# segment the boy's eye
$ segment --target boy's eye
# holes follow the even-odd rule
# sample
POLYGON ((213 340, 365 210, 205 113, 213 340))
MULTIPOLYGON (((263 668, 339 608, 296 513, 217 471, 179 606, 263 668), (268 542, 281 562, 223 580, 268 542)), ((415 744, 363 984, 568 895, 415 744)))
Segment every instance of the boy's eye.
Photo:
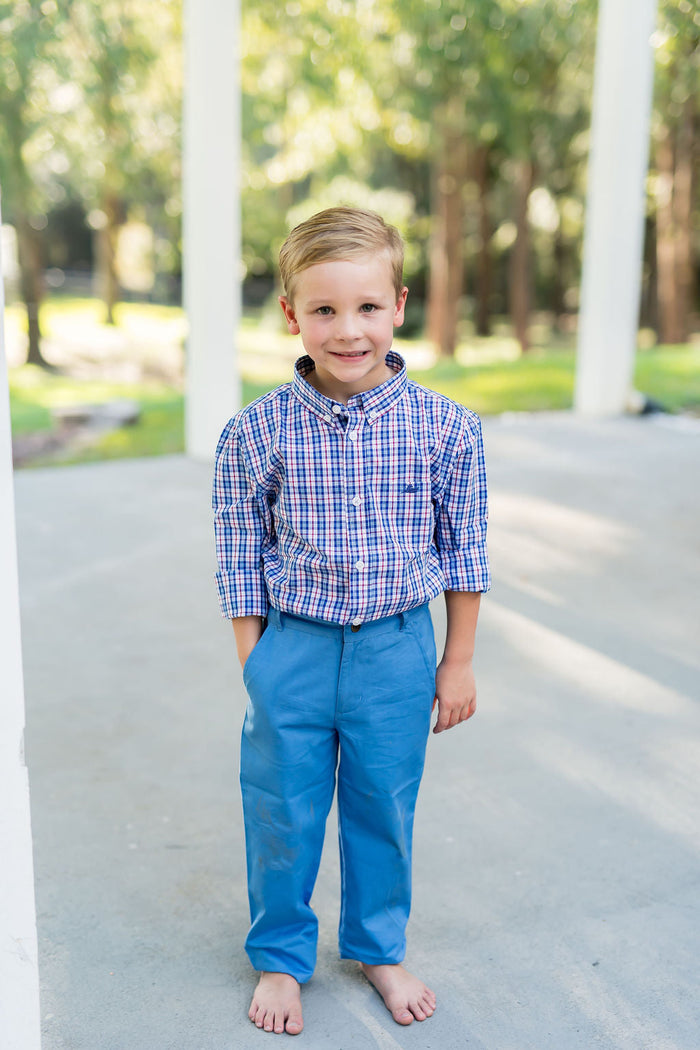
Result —
POLYGON ((332 311, 331 307, 327 306, 322 306, 317 309, 317 313, 323 316, 328 316, 332 311))
POLYGON ((366 303, 361 306, 361 311, 365 313, 370 313, 376 311, 376 306, 371 303, 366 303))

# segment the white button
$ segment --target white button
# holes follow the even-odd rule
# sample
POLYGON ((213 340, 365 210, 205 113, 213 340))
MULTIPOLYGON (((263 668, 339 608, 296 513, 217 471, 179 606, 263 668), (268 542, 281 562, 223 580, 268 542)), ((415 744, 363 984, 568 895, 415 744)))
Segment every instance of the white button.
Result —
POLYGON ((330 423, 332 420, 332 416, 328 414, 323 417, 325 422, 330 423))
POLYGON ((362 560, 358 560, 355 565, 356 570, 360 570, 364 569, 365 565, 363 561, 362 560))
POLYGON ((336 415, 340 415, 342 411, 342 410, 341 406, 337 404, 333 404, 332 408, 332 412, 336 415))
POLYGON ((377 416, 378 413, 375 411, 371 411, 368 416, 369 420, 374 420, 377 416))
POLYGON ((352 625, 355 626, 361 626, 362 622, 359 618, 352 620, 352 625))
POLYGON ((356 430, 349 432, 348 436, 352 441, 356 441, 358 437, 358 433, 357 430, 356 430))
POLYGON ((352 500, 352 504, 356 507, 358 507, 361 505, 362 501, 361 497, 357 494, 352 500))

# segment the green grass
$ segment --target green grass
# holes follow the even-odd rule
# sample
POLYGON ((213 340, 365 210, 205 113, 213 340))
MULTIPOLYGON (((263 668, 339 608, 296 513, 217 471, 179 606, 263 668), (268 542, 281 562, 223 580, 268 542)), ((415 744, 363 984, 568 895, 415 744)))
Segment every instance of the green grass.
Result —
POLYGON ((573 351, 551 351, 533 350, 527 355, 511 361, 496 362, 485 365, 461 365, 454 361, 443 361, 424 371, 413 371, 412 376, 418 381, 468 406, 481 415, 497 414, 510 411, 538 411, 570 408, 572 404, 575 360, 573 351))
MULTIPOLYGON (((467 405, 482 415, 496 414, 508 411, 535 411, 571 409, 573 402, 575 363, 576 359, 574 350, 534 350, 514 360, 464 366, 452 361, 440 362, 430 369, 413 374, 418 381, 467 405)), ((668 411, 700 414, 700 345, 666 346, 637 351, 634 384, 636 389, 650 397, 668 411)))
POLYGON ((81 380, 46 371, 35 365, 26 365, 9 371, 9 382, 13 433, 19 435, 51 429, 53 425, 52 408, 74 404, 93 403, 98 404, 118 398, 126 398, 138 401, 146 406, 166 400, 171 400, 176 396, 169 387, 81 380))
POLYGON ((700 415, 700 344, 696 343, 690 345, 668 346, 638 352, 635 375, 636 388, 651 397, 670 412, 686 412, 700 415))
MULTIPOLYGON (((51 409, 72 404, 98 404, 117 399, 126 399, 138 402, 142 408, 139 422, 103 434, 89 447, 56 456, 37 456, 30 465, 40 466, 58 462, 66 464, 184 452, 184 396, 167 386, 80 381, 45 371, 38 366, 25 366, 9 370, 10 402, 13 434, 18 437, 33 433, 52 430, 55 424, 51 409)), ((243 403, 248 403, 275 386, 275 381, 256 383, 244 380, 242 386, 243 403)))
MULTIPOLYGON (((397 340, 397 348, 413 361, 408 370, 413 378, 471 407, 481 415, 523 411, 564 410, 572 406, 576 352, 570 347, 539 347, 521 356, 510 335, 501 333, 489 340, 472 340, 460 348, 456 360, 441 360, 426 369, 418 367, 419 360, 429 360, 423 344, 397 340)), ((60 455, 61 463, 183 452, 184 444, 184 401, 181 393, 162 383, 124 383, 77 380, 61 374, 26 365, 9 370, 13 434, 20 436, 53 428, 52 407, 77 403, 97 403, 122 398, 138 401, 142 411, 139 423, 102 434, 90 448, 60 455)), ((700 343, 683 346, 658 347, 637 352, 635 386, 670 411, 700 414, 700 343)), ((240 339, 243 399, 245 404, 289 378, 295 343, 273 327, 244 318, 240 339)), ((181 338, 183 318, 178 308, 126 303, 118 308, 119 329, 138 350, 155 357, 166 330, 174 341, 181 338)), ((94 300, 52 299, 44 309, 42 320, 46 334, 53 337, 90 339, 116 332, 102 324, 102 307, 94 300)), ((15 306, 7 310, 7 330, 21 326, 21 314, 15 306)))

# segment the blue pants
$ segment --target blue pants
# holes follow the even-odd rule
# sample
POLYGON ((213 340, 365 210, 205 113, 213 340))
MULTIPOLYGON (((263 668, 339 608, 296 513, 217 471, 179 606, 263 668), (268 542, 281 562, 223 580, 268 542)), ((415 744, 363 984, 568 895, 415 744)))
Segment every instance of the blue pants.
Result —
POLYGON ((312 621, 271 610, 265 632, 246 663, 243 677, 249 696, 242 737, 241 782, 245 825, 251 926, 245 948, 255 969, 290 973, 300 982, 308 981, 315 967, 318 923, 310 903, 320 861, 326 823, 337 780, 341 876, 340 956, 372 964, 401 962, 405 952, 405 929, 410 910, 412 833, 415 803, 422 774, 435 684, 435 643, 428 605, 354 628, 312 621))

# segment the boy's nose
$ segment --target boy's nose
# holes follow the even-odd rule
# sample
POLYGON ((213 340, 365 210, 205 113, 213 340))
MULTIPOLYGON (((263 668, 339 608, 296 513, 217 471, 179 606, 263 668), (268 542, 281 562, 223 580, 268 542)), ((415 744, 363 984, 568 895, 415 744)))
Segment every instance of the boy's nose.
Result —
POLYGON ((359 337, 360 333, 357 317, 353 314, 338 314, 336 324, 336 334, 338 338, 345 340, 351 340, 359 337))

